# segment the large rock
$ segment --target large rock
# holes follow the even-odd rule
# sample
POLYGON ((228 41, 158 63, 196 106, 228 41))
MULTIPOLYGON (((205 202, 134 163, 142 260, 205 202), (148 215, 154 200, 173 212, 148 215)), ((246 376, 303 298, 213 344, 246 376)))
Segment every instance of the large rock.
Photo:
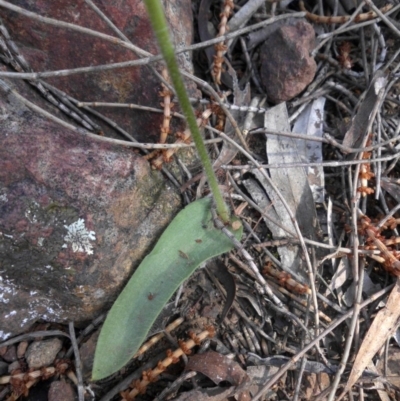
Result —
POLYGON ((268 101, 278 103, 290 100, 302 92, 312 81, 316 72, 316 61, 309 55, 315 46, 315 33, 311 24, 301 20, 288 25, 281 26, 274 32, 270 35, 260 49, 261 61, 260 74, 263 86, 268 96, 268 101))
MULTIPOLYGON (((20 51, 35 72, 62 70, 135 60, 139 57, 126 48, 87 34, 37 21, 0 7, 0 15, 13 40, 17 43, 20 51)), ((45 80, 80 101, 93 101, 133 103, 145 106, 159 107, 161 100, 159 93, 161 89, 159 80, 147 65, 51 78, 45 80)), ((94 2, 133 44, 153 54, 159 53, 146 12, 143 0, 103 0, 94 2)), ((82 0, 54 0, 50 1, 30 0, 13 0, 12 4, 44 16, 75 24, 116 37, 118 35, 82 0)), ((162 115, 133 109, 115 108, 100 108, 102 113, 116 122, 124 129, 141 142, 158 142, 162 115)), ((166 14, 176 45, 180 47, 190 45, 193 39, 192 1, 188 0, 164 0, 166 14)), ((192 70, 191 58, 186 52, 179 55, 180 66, 188 71, 192 70)), ((195 85, 188 81, 188 88, 193 96, 196 92, 195 85)), ((110 129, 106 125, 102 125, 103 131, 109 136, 110 129)), ((159 73, 161 69, 161 64, 154 64, 159 73)))
MULTIPOLYGON (((123 147, 107 144, 72 132, 32 111, 10 94, 0 91, 0 339, 20 333, 38 319, 61 322, 74 320, 77 324, 87 322, 109 307, 135 269, 180 207, 180 196, 159 172, 153 171, 139 153, 123 147)), ((34 71, 47 71, 97 65, 138 59, 131 51, 98 38, 40 22, 0 7, 0 15, 12 39, 34 71)), ((47 79, 51 84, 81 101, 130 102, 159 108, 160 83, 147 66, 142 66, 47 79)), ((158 53, 142 0, 103 1, 95 3, 134 44, 154 54, 158 53)), ((111 35, 116 35, 83 0, 57 0, 48 2, 16 0, 11 3, 41 15, 69 22, 111 35)), ((112 108, 100 110, 143 143, 158 141, 162 115, 134 110, 112 108)), ((167 17, 177 46, 189 45, 192 40, 192 23, 191 4, 189 0, 165 1, 167 17)), ((53 106, 28 84, 22 81, 6 82, 26 98, 60 118, 70 121, 58 108, 53 106)), ((189 55, 181 55, 180 66, 190 71, 192 67, 189 55)), ((105 123, 97 121, 107 136, 117 135, 105 123)), ((0 71, 8 69, 0 64, 0 71)))
POLYGON ((181 199, 158 171, 153 171, 146 160, 130 149, 101 142, 72 132, 40 116, 22 104, 11 93, 6 97, 2 91, 0 98, 0 272, 0 337, 4 338, 20 332, 38 319, 63 322, 72 320, 78 323, 92 319, 113 301, 132 272, 179 208, 181 199))

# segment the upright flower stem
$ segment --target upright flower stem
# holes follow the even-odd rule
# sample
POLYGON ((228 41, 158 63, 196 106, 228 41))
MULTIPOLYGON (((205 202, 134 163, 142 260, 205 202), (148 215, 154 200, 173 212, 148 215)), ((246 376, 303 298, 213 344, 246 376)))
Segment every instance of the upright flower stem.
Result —
POLYGON ((214 171, 199 129, 196 122, 196 118, 180 73, 173 46, 170 38, 169 31, 162 4, 159 0, 145 0, 146 6, 152 27, 169 72, 170 77, 178 98, 182 111, 185 116, 188 126, 190 130, 206 175, 210 187, 215 201, 218 215, 224 223, 228 223, 230 219, 229 211, 222 197, 214 171))

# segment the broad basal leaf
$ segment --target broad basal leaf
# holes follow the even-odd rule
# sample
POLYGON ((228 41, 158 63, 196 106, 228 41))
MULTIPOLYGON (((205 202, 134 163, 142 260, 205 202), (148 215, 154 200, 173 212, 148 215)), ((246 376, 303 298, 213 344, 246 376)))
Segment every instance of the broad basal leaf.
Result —
MULTIPOLYGON (((182 282, 190 276, 199 265, 208 259, 229 251, 233 248, 232 243, 226 235, 214 227, 210 210, 212 200, 202 199, 190 204, 177 215, 162 235, 152 252, 144 259, 112 307, 101 330, 96 350, 92 375, 94 380, 102 379, 114 373, 123 367, 135 353, 145 339, 149 330, 164 306, 182 282)), ((235 231, 236 238, 240 240, 242 229, 235 231)))

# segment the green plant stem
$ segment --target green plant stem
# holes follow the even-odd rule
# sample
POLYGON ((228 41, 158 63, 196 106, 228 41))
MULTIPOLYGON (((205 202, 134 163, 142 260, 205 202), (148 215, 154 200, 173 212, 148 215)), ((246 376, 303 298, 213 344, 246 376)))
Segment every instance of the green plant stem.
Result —
POLYGON ((215 200, 218 215, 224 223, 228 223, 230 219, 229 211, 224 201, 221 193, 219 189, 217 180, 209 157, 197 124, 195 115, 193 110, 182 78, 180 73, 173 46, 170 37, 167 22, 164 13, 163 7, 160 0, 145 0, 146 7, 148 12, 152 27, 157 39, 173 85, 175 90, 182 110, 190 130, 211 189, 215 200))

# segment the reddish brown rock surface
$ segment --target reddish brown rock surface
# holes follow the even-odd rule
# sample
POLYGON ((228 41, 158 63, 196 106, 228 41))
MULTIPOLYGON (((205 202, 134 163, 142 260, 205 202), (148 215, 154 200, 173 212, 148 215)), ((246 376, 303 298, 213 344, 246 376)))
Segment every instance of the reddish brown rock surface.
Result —
POLYGON ((278 103, 292 99, 303 91, 312 81, 316 72, 316 64, 314 59, 309 56, 315 45, 315 35, 313 27, 308 23, 304 21, 299 21, 291 25, 286 25, 281 27, 271 34, 262 46, 260 50, 261 58, 261 65, 260 74, 263 86, 268 96, 268 101, 278 103))
POLYGON ((1 120, 0 141, 0 306, 1 337, 20 332, 37 319, 80 322, 92 319, 112 301, 144 254, 179 208, 180 198, 159 172, 152 171, 147 161, 130 149, 103 143, 69 131, 33 112, 17 101, 13 95, 4 96, 4 91, 0 99, 1 120))
MULTIPOLYGON (((107 144, 72 132, 28 109, 12 95, 0 91, 0 339, 20 333, 38 319, 61 322, 74 321, 78 324, 88 322, 110 306, 131 274, 180 207, 180 196, 159 172, 153 171, 139 153, 127 148, 107 144)), ((10 34, 34 71, 48 71, 137 59, 131 51, 96 38, 39 22, 0 8, 0 14, 10 34)), ((160 84, 148 67, 122 69, 48 79, 53 85, 82 101, 128 102, 159 107, 160 84)), ((119 28, 138 46, 153 53, 157 52, 142 0, 104 1, 96 3, 119 28)), ((44 2, 16 0, 12 3, 40 14, 115 35, 82 0, 44 2)), ((157 114, 126 109, 105 109, 101 111, 139 140, 147 142, 157 141, 162 117, 157 114)), ((191 43, 192 29, 191 4, 190 0, 178 0, 166 3, 172 31, 179 46, 191 43)), ((6 82, 25 97, 63 119, 69 119, 25 82, 16 80, 6 82)), ((181 65, 190 70, 190 59, 181 56, 181 65)), ((116 136, 104 123, 102 127, 107 136, 116 136)), ((0 63, 0 71, 12 70, 0 63)))
MULTIPOLYGON (((139 59, 132 51, 123 47, 93 36, 34 20, 0 7, 0 15, 13 40, 17 43, 20 51, 35 72, 51 71, 101 65, 139 59)), ((145 106, 159 107, 161 100, 159 94, 161 88, 159 79, 155 76, 148 66, 139 66, 46 79, 46 81, 80 101, 92 101, 133 103, 145 106)), ((133 44, 152 54, 159 54, 142 0, 102 0, 95 3, 106 15, 126 36, 133 44)), ((44 16, 71 23, 113 36, 118 37, 116 33, 82 0, 27 1, 23 0, 14 0, 12 4, 44 16)), ((141 142, 158 142, 159 130, 162 120, 162 115, 133 109, 115 108, 101 108, 101 112, 113 120, 141 142)), ((193 33, 193 20, 190 0, 173 0, 164 2, 167 16, 176 45, 180 47, 191 44, 193 33)), ((181 66, 189 72, 192 68, 191 61, 188 54, 181 54, 179 58, 181 66)), ((188 84, 194 95, 194 85, 188 84)), ((155 64, 156 69, 160 72, 160 65, 155 64)), ((103 129, 108 133, 106 124, 103 129)))

